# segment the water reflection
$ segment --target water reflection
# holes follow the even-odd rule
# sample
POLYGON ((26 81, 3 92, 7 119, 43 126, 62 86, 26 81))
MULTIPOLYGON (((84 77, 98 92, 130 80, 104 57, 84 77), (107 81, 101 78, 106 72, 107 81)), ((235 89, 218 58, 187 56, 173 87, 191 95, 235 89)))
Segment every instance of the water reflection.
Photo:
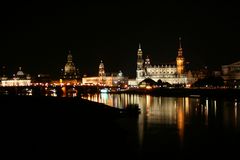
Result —
POLYGON ((46 92, 45 91, 45 96, 48 96, 57 97, 57 92, 55 88, 45 88, 46 92))
POLYGON ((182 97, 181 99, 177 99, 178 101, 177 112, 176 110, 177 114, 177 125, 179 132, 179 136, 181 144, 182 144, 184 137, 184 116, 185 118, 184 112, 184 108, 185 104, 184 106, 183 101, 184 100, 182 97))
MULTIPOLYGON (((151 144, 156 145, 162 144, 163 142, 165 146, 164 138, 168 137, 169 139, 178 137, 176 141, 172 144, 179 142, 180 147, 182 147, 186 138, 186 129, 191 126, 194 128, 204 128, 206 129, 212 127, 234 128, 239 130, 240 126, 239 101, 235 100, 212 99, 208 98, 175 97, 154 97, 149 95, 119 94, 110 94, 105 93, 101 94, 89 94, 82 97, 92 101, 103 103, 113 107, 122 108, 126 107, 129 104, 139 104, 140 110, 141 108, 141 113, 138 118, 138 134, 140 147, 148 142, 145 141, 151 141, 151 144), (169 134, 165 135, 163 133, 169 130, 169 134), (170 138, 168 136, 174 136, 170 138)), ((195 134, 201 134, 202 130, 200 133, 195 134)))
POLYGON ((233 117, 237 120, 237 115, 239 104, 240 103, 236 101, 232 102, 226 101, 220 104, 218 104, 216 99, 200 98, 178 97, 155 97, 148 95, 142 95, 120 94, 112 94, 102 93, 100 94, 93 94, 83 95, 82 98, 101 103, 107 104, 107 105, 119 108, 124 108, 131 104, 139 104, 142 114, 140 115, 146 118, 144 118, 148 123, 155 124, 160 124, 169 125, 174 124, 179 126, 179 128, 182 128, 184 123, 189 123, 192 117, 193 118, 198 116, 202 116, 201 117, 203 124, 208 125, 209 118, 209 114, 214 116, 210 118, 217 118, 218 114, 218 108, 220 111, 222 105, 225 107, 222 112, 222 113, 225 118, 225 122, 229 121, 229 117, 233 117), (233 112, 231 116, 231 111, 233 112))

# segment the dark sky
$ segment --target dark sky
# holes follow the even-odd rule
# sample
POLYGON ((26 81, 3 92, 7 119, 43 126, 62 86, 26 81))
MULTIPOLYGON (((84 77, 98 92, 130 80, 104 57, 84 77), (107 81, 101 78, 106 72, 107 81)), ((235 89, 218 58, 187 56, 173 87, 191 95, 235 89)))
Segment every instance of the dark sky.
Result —
POLYGON ((81 74, 93 75, 97 73, 100 60, 103 60, 106 68, 106 72, 117 72, 121 70, 127 75, 134 76, 136 67, 136 55, 139 41, 142 45, 142 49, 145 55, 149 55, 153 64, 157 64, 166 63, 174 61, 177 54, 178 42, 178 37, 181 36, 184 49, 184 55, 186 59, 195 68, 201 67, 205 65, 216 68, 223 64, 227 64, 240 60, 240 13, 238 5, 228 2, 223 3, 216 1, 207 2, 201 1, 197 2, 187 1, 171 1, 154 3, 152 2, 137 2, 133 3, 127 2, 112 3, 102 2, 88 2, 82 3, 68 0, 64 2, 31 1, 21 2, 9 1, 5 3, 1 4, 1 51, 0 66, 5 65, 9 73, 16 72, 18 66, 22 66, 24 71, 32 74, 41 73, 49 73, 53 75, 58 75, 60 70, 65 64, 68 50, 72 51, 75 64, 79 69, 81 74))

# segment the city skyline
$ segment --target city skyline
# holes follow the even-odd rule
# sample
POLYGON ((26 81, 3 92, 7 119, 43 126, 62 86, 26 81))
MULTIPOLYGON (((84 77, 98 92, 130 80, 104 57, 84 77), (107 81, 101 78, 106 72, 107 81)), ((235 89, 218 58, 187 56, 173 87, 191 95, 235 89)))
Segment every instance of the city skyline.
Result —
POLYGON ((106 68, 106 72, 117 72, 120 70, 128 76, 134 77, 135 75, 138 44, 141 43, 144 54, 149 56, 153 64, 166 63, 174 61, 177 54, 178 44, 178 37, 182 37, 183 54, 187 61, 195 68, 199 68, 205 65, 215 68, 225 64, 229 64, 238 61, 240 57, 240 46, 238 48, 240 32, 238 29, 240 26, 240 22, 238 22, 239 14, 234 4, 228 3, 222 4, 216 1, 211 3, 186 1, 180 2, 171 1, 158 4, 142 3, 92 3, 60 2, 56 3, 24 2, 7 3, 2 15, 3 17, 3 26, 2 35, 3 44, 0 62, 1 66, 6 66, 9 72, 17 71, 18 67, 22 66, 27 73, 48 73, 52 75, 59 75, 66 62, 68 50, 72 50, 73 60, 81 75, 85 74, 92 75, 97 74, 99 62, 103 60, 106 68))

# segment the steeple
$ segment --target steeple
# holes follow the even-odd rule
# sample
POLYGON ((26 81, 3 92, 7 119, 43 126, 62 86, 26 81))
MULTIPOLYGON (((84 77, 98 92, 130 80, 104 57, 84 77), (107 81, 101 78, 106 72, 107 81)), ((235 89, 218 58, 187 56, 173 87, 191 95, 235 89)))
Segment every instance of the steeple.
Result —
POLYGON ((141 49, 141 45, 139 42, 139 46, 137 54, 137 69, 142 69, 143 67, 143 62, 144 64, 143 60, 142 55, 143 57, 143 53, 141 49))
POLYGON ((180 75, 184 73, 184 62, 183 51, 181 41, 181 37, 179 37, 179 45, 178 54, 176 58, 177 70, 177 74, 180 75))
POLYGON ((143 53, 141 49, 141 45, 139 42, 139 45, 137 55, 137 68, 136 73, 137 71, 136 78, 141 78, 142 77, 144 73, 143 74, 144 70, 144 66, 143 53))
POLYGON ((182 49, 181 38, 180 36, 179 39, 179 49, 182 49))
POLYGON ((179 37, 179 44, 178 55, 179 57, 183 56, 183 52, 181 40, 181 37, 179 37))
POLYGON ((100 77, 105 76, 105 73, 103 61, 101 59, 99 66, 99 75, 100 77))

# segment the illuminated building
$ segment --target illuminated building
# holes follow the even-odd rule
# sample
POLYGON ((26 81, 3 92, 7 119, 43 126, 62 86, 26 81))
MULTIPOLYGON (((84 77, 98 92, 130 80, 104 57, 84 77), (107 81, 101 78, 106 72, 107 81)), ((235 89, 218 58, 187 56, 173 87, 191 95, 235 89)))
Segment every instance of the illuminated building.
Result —
POLYGON ((1 82, 3 83, 0 85, 5 86, 30 86, 31 84, 31 78, 29 74, 25 74, 22 70, 20 66, 19 69, 19 70, 15 75, 14 73, 12 78, 9 78, 5 77, 1 82))
POLYGON ((80 77, 78 71, 78 70, 75 66, 73 62, 73 58, 71 52, 69 51, 67 58, 67 63, 65 64, 64 71, 62 68, 61 78, 60 82, 61 81, 64 83, 77 83, 77 82, 80 77))
POLYGON ((227 65, 223 65, 222 68, 222 78, 227 81, 230 80, 240 80, 240 61, 227 65))
POLYGON ((181 44, 181 36, 179 39, 180 44, 179 42, 179 44, 178 55, 176 59, 177 74, 178 75, 182 75, 184 72, 184 63, 183 50, 181 44))
POLYGON ((124 87, 127 83, 127 77, 124 77, 122 72, 120 70, 119 73, 113 73, 109 75, 108 76, 105 72, 104 64, 102 60, 99 65, 99 69, 98 76, 94 77, 83 77, 82 80, 82 84, 85 85, 100 85, 105 86, 124 87))
POLYGON ((163 82, 167 82, 171 84, 186 84, 187 82, 187 76, 184 71, 184 62, 183 51, 181 43, 181 38, 179 38, 179 45, 178 54, 176 58, 176 64, 167 64, 155 65, 151 65, 150 58, 148 57, 146 57, 145 61, 143 58, 143 54, 140 44, 137 54, 137 64, 136 77, 136 81, 129 81, 129 84, 138 84, 142 81, 147 78, 149 78, 157 82, 159 80, 161 80, 163 82))

